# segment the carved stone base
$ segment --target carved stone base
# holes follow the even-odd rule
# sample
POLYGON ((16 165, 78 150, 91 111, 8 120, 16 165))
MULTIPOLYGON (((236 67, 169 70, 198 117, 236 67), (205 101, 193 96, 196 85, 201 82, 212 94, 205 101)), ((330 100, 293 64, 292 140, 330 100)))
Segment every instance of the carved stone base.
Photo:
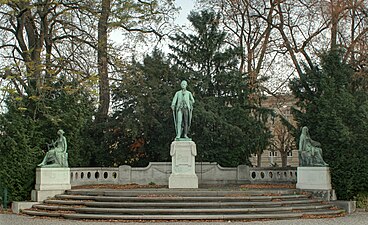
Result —
POLYGON ((66 191, 64 190, 32 190, 31 193, 31 201, 36 202, 41 202, 49 198, 51 198, 55 196, 56 195, 62 194, 66 191))
POLYGON ((297 181, 296 188, 309 193, 316 198, 320 198, 326 201, 336 200, 335 192, 332 188, 330 171, 329 167, 297 167, 297 181))
POLYGON ((52 197, 56 194, 60 194, 67 190, 71 189, 70 176, 70 168, 36 168, 36 179, 35 190, 33 190, 31 195, 32 201, 42 201, 48 198, 48 197, 52 197))
POLYGON ((198 178, 195 172, 195 156, 197 155, 196 146, 193 141, 174 141, 171 145, 170 154, 172 157, 172 173, 169 178, 169 188, 198 188, 198 178))
POLYGON ((193 175, 175 175, 171 174, 169 178, 169 188, 198 188, 198 178, 195 174, 193 175))
POLYGON ((297 181, 296 188, 301 189, 322 190, 330 190, 332 189, 331 182, 331 178, 330 171, 329 167, 298 167, 297 170, 297 181))

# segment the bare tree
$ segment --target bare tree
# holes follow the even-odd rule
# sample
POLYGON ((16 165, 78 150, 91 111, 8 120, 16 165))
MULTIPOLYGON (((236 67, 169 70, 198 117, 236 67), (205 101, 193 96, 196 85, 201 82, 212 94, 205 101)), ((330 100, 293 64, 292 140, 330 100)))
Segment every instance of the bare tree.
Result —
POLYGON ((155 38, 159 41, 171 30, 168 27, 176 9, 170 0, 161 1, 119 0, 101 0, 100 8, 97 14, 98 18, 98 43, 97 47, 98 57, 99 89, 99 105, 96 120, 103 121, 107 118, 110 106, 110 86, 109 82, 110 78, 109 74, 122 70, 121 66, 125 64, 121 62, 121 56, 116 54, 119 49, 112 49, 113 44, 108 44, 109 30, 118 29, 122 32, 122 41, 129 42, 143 42, 148 39, 155 38))
POLYGON ((287 165, 287 160, 288 154, 292 152, 292 150, 296 147, 294 138, 286 125, 282 123, 282 122, 279 117, 273 125, 273 134, 274 136, 272 141, 272 145, 273 149, 279 151, 281 156, 282 163, 282 167, 286 167, 287 165))
POLYGON ((313 69, 317 56, 322 52, 331 49, 335 49, 339 48, 345 50, 345 60, 349 59, 354 60, 359 53, 355 51, 359 45, 366 36, 368 30, 366 26, 368 3, 363 0, 342 0, 322 1, 314 0, 304 1, 300 0, 296 1, 276 1, 278 18, 274 24, 282 38, 282 43, 280 46, 288 52, 299 76, 303 76, 302 62, 306 62, 309 67, 313 69))
POLYGON ((108 112, 110 103, 110 89, 108 77, 108 45, 107 47, 108 41, 108 21, 111 11, 111 0, 102 0, 101 5, 101 12, 99 17, 98 26, 98 43, 97 47, 98 51, 98 63, 99 85, 99 105, 98 112, 96 118, 97 121, 103 121, 107 119, 108 112))
POLYGON ((249 97, 252 102, 257 102, 260 94, 259 91, 265 90, 260 87, 260 77, 264 76, 269 65, 268 64, 272 63, 272 58, 276 56, 271 51, 274 40, 272 33, 275 10, 275 4, 273 4, 271 0, 264 0, 260 1, 252 0, 201 0, 201 4, 215 10, 219 11, 222 17, 222 25, 228 34, 228 42, 234 47, 241 49, 239 60, 239 71, 243 73, 247 73, 248 85, 252 92, 252 93, 249 97))
POLYGON ((80 74, 88 74, 88 71, 83 71, 83 59, 79 60, 79 57, 74 57, 86 49, 80 45, 93 45, 94 38, 89 29, 82 28, 84 23, 88 22, 88 17, 76 12, 84 6, 81 4, 50 1, 6 1, 6 3, 0 5, 0 21, 1 43, 0 47, 3 59, 7 59, 7 63, 2 64, 2 69, 1 78, 8 81, 11 86, 15 91, 19 96, 27 97, 34 103, 40 100, 42 95, 50 88, 49 84, 55 81, 60 75, 74 77, 76 73, 80 74), (78 59, 73 63, 74 58, 78 59), (72 46, 72 52, 69 51, 72 46))
POLYGON ((81 84, 95 85, 97 80, 99 86, 100 104, 98 116, 107 117, 110 101, 109 73, 120 70, 121 63, 118 49, 112 49, 112 45, 109 41, 109 32, 113 29, 121 28, 128 34, 138 33, 142 35, 137 35, 142 41, 145 34, 153 34, 161 39, 164 35, 175 9, 171 0, 162 2, 154 1, 149 2, 136 0, 124 1, 117 0, 85 1, 31 1, 24 0, 20 1, 7 1, 0 5, 0 29, 1 35, 0 49, 1 57, 7 61, 2 60, 0 76, 11 93, 13 88, 18 95, 30 97, 35 100, 40 99, 39 95, 43 94, 43 90, 49 89, 48 84, 54 82, 62 76, 75 80, 81 84))

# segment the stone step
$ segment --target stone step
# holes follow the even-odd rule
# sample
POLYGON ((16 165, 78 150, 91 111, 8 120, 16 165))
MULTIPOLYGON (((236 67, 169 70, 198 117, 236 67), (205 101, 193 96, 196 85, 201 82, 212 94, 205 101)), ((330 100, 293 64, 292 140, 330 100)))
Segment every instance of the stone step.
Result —
POLYGON ((86 201, 70 200, 62 200, 52 199, 51 199, 44 200, 44 203, 49 204, 68 205, 85 205, 86 201))
POLYGON ((139 201, 113 202, 102 202, 84 201, 66 200, 50 199, 43 202, 47 204, 70 205, 82 205, 92 207, 111 207, 115 208, 124 207, 136 207, 134 206, 143 207, 226 207, 249 206, 247 207, 256 206, 269 206, 269 207, 285 205, 306 204, 320 203, 323 201, 316 199, 287 200, 273 201, 264 201, 260 202, 254 201, 218 201, 214 202, 202 201, 193 202, 177 201, 145 201, 141 198, 139 201))
POLYGON ((33 205, 33 208, 40 210, 57 211, 75 211, 75 208, 77 208, 77 206, 72 206, 56 205, 39 204, 35 205, 33 205))
POLYGON ((189 214, 193 215, 200 214, 229 214, 262 213, 278 213, 284 211, 290 211, 288 212, 297 211, 317 211, 321 209, 328 209, 333 207, 333 205, 319 205, 315 206, 298 206, 288 207, 266 208, 168 208, 153 208, 149 209, 135 208, 92 208, 88 207, 82 208, 75 208, 74 211, 78 213, 99 214, 112 214, 145 215, 151 215, 155 214, 159 215, 164 214, 189 214))
POLYGON ((234 202, 149 202, 151 203, 143 202, 85 202, 84 205, 90 207, 97 207, 101 208, 105 207, 110 208, 129 208, 133 207, 150 208, 156 208, 160 207, 165 208, 196 208, 205 207, 214 208, 237 207, 254 207, 258 206, 269 207, 273 207, 289 205, 304 205, 317 204, 321 204, 321 200, 313 199, 308 200, 288 201, 280 201, 258 202, 248 202, 244 201, 234 202))
POLYGON ((323 202, 322 200, 310 198, 308 195, 298 194, 296 190, 288 190, 287 192, 277 191, 273 194, 271 190, 261 191, 254 195, 247 191, 224 190, 226 191, 214 190, 196 190, 159 189, 151 190, 105 190, 96 189, 92 190, 72 190, 68 191, 64 194, 56 195, 54 199, 46 199, 43 204, 36 205, 31 209, 22 211, 28 215, 37 216, 41 216, 60 217, 68 219, 125 220, 245 220, 268 219, 288 219, 315 216, 338 216, 345 211, 338 209, 332 204, 323 202))
POLYGON ((21 211, 21 212, 31 216, 38 216, 55 217, 63 217, 64 215, 64 213, 62 212, 54 212, 54 211, 52 212, 40 210, 24 209, 22 210, 21 211))
POLYGON ((236 195, 238 196, 242 195, 246 196, 265 195, 286 195, 297 194, 297 191, 294 189, 271 189, 263 190, 255 189, 233 190, 221 190, 199 189, 167 189, 164 188, 160 189, 149 189, 129 190, 131 189, 123 190, 97 189, 77 189, 67 190, 65 194, 72 195, 99 196, 124 196, 128 197, 130 196, 153 195, 175 195, 184 197, 189 196, 213 197, 220 196, 236 195))
POLYGON ((55 199, 72 200, 95 200, 96 196, 97 197, 99 196, 82 195, 78 195, 64 194, 63 194, 59 194, 54 196, 55 199))
POLYGON ((145 220, 245 220, 268 219, 292 219, 317 216, 315 217, 326 216, 339 216, 345 212, 342 210, 329 210, 314 212, 287 212, 256 214, 216 214, 210 215, 204 214, 190 215, 192 214, 186 215, 181 214, 179 215, 170 215, 166 214, 154 215, 127 215, 105 214, 92 214, 70 213, 69 214, 57 213, 43 212, 28 210, 23 210, 26 214, 34 216, 59 216, 68 219, 81 219, 104 220, 140 220, 138 221, 145 220))
POLYGON ((94 196, 72 195, 67 195, 57 195, 54 197, 58 199, 71 200, 91 200, 103 202, 163 202, 168 201, 172 202, 176 201, 180 202, 185 201, 207 202, 230 201, 268 201, 279 200, 308 199, 308 196, 304 195, 283 195, 277 196, 279 195, 271 196, 224 196, 208 197, 210 196, 203 197, 199 196, 195 197, 194 196, 188 197, 175 196, 157 195, 145 195, 134 197, 128 196, 130 197, 124 197, 118 196, 114 197, 110 196, 94 196))
POLYGON ((276 205, 262 205, 260 204, 256 205, 227 203, 211 204, 201 204, 183 203, 179 204, 165 203, 151 204, 149 205, 144 203, 132 204, 123 204, 117 205, 113 204, 97 205, 90 202, 85 204, 85 206, 75 206, 53 205, 42 204, 34 205, 33 208, 41 210, 59 211, 72 211, 85 212, 89 211, 92 213, 97 213, 113 211, 123 213, 125 209, 128 212, 137 211, 138 213, 142 212, 171 211, 175 212, 178 211, 200 211, 207 210, 215 212, 216 210, 220 212, 223 211, 228 211, 228 212, 241 210, 250 212, 257 211, 265 211, 272 212, 270 211, 304 210, 320 209, 325 208, 330 208, 335 205, 329 204, 314 204, 294 205, 290 206, 276 205))

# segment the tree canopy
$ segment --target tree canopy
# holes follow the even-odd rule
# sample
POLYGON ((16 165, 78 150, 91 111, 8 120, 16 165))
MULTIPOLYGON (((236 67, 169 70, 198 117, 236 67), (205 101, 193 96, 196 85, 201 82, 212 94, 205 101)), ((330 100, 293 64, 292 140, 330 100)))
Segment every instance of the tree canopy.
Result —
POLYGON ((354 71, 351 66, 343 62, 342 57, 342 52, 336 51, 332 51, 321 55, 321 66, 315 66, 314 69, 306 69, 305 75, 300 79, 294 79, 291 83, 291 88, 293 92, 298 99, 297 105, 299 109, 295 111, 295 117, 298 123, 299 127, 308 126, 312 138, 322 143, 324 160, 329 164, 332 170, 332 180, 337 192, 339 198, 347 199, 351 198, 358 193, 367 189, 368 185, 367 178, 367 151, 368 137, 365 135, 368 127, 368 93, 360 88, 354 87, 354 71))
POLYGON ((196 101, 193 116, 193 124, 191 128, 191 137, 195 140, 199 150, 199 160, 217 162, 224 166, 234 166, 248 163, 248 157, 256 147, 255 144, 266 146, 269 136, 267 129, 251 117, 247 99, 246 75, 239 72, 236 58, 238 51, 228 46, 224 41, 226 33, 220 31, 217 23, 218 15, 210 11, 203 11, 199 13, 193 13, 189 16, 189 20, 196 29, 194 33, 188 35, 183 32, 179 32, 173 36, 172 54, 167 57, 161 52, 156 50, 150 55, 145 56, 143 63, 135 62, 122 77, 121 82, 116 84, 113 89, 114 112, 111 122, 112 128, 108 129, 113 137, 108 145, 114 148, 111 152, 118 152, 121 157, 120 163, 129 160, 126 158, 134 158, 131 164, 144 165, 151 160, 170 161, 168 149, 175 135, 173 118, 171 114, 170 105, 173 95, 180 87, 180 82, 183 78, 189 82, 188 87, 192 92, 196 101), (120 136, 117 140, 115 135, 120 136))
MULTIPOLYGON (((273 110, 259 107, 266 96, 292 92, 299 100, 295 115, 298 125, 288 130, 296 130, 305 125, 309 127, 313 138, 322 142, 326 160, 331 165, 333 180, 339 195, 344 198, 350 198, 367 187, 366 181, 367 111, 368 76, 367 61, 367 22, 368 2, 364 0, 303 1, 285 0, 197 0, 200 10, 191 12, 188 16, 191 32, 177 27, 171 22, 177 10, 173 0, 158 1, 122 0, 54 1, 6 0, 0 2, 0 105, 3 110, 0 115, 0 160, 7 163, 0 171, 0 181, 9 187, 12 200, 25 199, 34 181, 32 172, 46 149, 45 143, 50 142, 59 128, 64 129, 70 148, 70 166, 117 166, 123 164, 142 166, 151 161, 170 161, 169 146, 175 135, 170 107, 170 102, 181 81, 185 79, 196 100, 191 131, 191 135, 198 145, 198 160, 216 162, 225 167, 248 163, 248 156, 253 153, 261 154, 269 145, 271 134, 266 124, 273 110), (111 39, 112 32, 118 33, 121 40, 118 44, 111 39), (161 42, 168 43, 170 51, 158 47, 161 42), (157 48, 151 52, 143 50, 144 45, 157 48)), ((279 128, 280 146, 291 139, 279 128)))

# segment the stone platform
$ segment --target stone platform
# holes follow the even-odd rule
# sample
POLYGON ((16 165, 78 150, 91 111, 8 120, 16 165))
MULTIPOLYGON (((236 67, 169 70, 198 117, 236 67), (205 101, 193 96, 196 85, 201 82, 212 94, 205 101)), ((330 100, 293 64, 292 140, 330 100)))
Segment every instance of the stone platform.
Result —
POLYGON ((197 155, 196 144, 192 141, 174 141, 171 145, 170 154, 172 157, 172 172, 169 178, 169 188, 198 188, 198 178, 195 172, 195 156, 197 155))
POLYGON ((296 187, 300 189, 311 190, 330 190, 332 189, 331 182, 331 178, 330 171, 329 167, 298 167, 297 172, 298 174, 297 179, 297 183, 296 187))
POLYGON ((36 189, 32 190, 31 197, 32 201, 38 202, 54 196, 54 195, 63 193, 66 189, 67 190, 71 189, 70 178, 70 168, 36 168, 36 181, 35 188, 36 189))
POLYGON ((296 189, 248 189, 234 186, 230 188, 223 188, 219 187, 213 188, 184 189, 153 188, 117 190, 119 189, 74 189, 66 191, 64 194, 56 195, 55 198, 46 200, 42 204, 34 205, 32 209, 23 210, 24 213, 33 216, 40 216, 59 217, 67 219, 122 220, 120 221, 135 220, 143 221, 156 220, 253 220, 291 219, 306 218, 326 216, 339 216, 344 214, 344 210, 336 208, 335 205, 318 199, 312 199, 309 195, 298 193, 296 189))
POLYGON ((307 191, 311 193, 315 197, 321 198, 327 201, 336 200, 336 196, 335 192, 332 188, 331 182, 330 167, 298 167, 297 172, 298 175, 297 178, 296 188, 302 191, 307 191))

